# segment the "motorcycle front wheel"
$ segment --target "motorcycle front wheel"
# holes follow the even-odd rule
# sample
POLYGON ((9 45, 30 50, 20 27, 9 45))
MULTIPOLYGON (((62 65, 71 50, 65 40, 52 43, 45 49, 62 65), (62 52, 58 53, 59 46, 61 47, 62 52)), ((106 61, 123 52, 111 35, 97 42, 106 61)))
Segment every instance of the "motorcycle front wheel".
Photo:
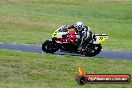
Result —
POLYGON ((58 44, 54 41, 52 41, 46 40, 42 45, 42 50, 47 53, 53 53, 59 50, 59 48, 58 44))

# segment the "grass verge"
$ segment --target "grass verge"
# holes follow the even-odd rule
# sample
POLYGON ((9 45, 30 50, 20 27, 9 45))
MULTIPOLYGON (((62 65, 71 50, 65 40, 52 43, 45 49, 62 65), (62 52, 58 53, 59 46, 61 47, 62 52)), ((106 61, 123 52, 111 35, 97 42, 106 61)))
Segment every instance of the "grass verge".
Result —
MULTIPOLYGON (((119 74, 123 73, 126 74, 126 73, 132 75, 132 63, 131 61, 121 60, 109 60, 98 58, 85 58, 73 56, 65 56, 49 54, 40 54, 16 52, 14 51, 0 50, 0 88, 72 88, 80 88, 80 87, 76 82, 75 79, 76 75, 78 71, 78 68, 81 64, 84 69, 85 67, 86 72, 90 74, 90 73, 101 74, 108 73, 108 74, 112 73, 119 74)), ((132 83, 128 84, 89 84, 82 86, 81 87, 84 88, 112 88, 110 87, 117 88, 130 88, 132 87, 132 83)))

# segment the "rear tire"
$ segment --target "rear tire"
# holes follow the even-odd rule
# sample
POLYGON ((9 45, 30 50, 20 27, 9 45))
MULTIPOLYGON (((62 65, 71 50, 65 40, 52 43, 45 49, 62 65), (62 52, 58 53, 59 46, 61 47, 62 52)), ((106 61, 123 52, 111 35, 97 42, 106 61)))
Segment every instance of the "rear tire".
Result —
POLYGON ((90 44, 89 46, 84 49, 81 53, 82 55, 89 56, 90 57, 95 56, 100 53, 100 52, 102 48, 101 44, 90 44))
POLYGON ((42 44, 42 50, 47 53, 53 53, 59 50, 59 46, 55 41, 51 41, 47 40, 42 44))

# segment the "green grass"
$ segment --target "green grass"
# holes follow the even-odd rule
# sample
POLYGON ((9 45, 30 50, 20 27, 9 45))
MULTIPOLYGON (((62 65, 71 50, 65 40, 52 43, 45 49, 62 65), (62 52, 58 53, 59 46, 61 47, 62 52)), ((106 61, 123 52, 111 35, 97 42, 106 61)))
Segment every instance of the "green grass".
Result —
POLYGON ((72 88, 81 88, 79 87, 86 88, 112 88, 110 87, 117 88, 130 88, 132 87, 132 83, 128 84, 88 84, 83 86, 79 86, 76 82, 75 79, 78 72, 78 68, 81 64, 86 71, 86 73, 91 74, 91 73, 100 74, 111 74, 109 73, 118 74, 127 74, 125 73, 132 75, 132 63, 131 61, 121 60, 110 60, 94 58, 86 58, 71 56, 66 56, 47 54, 40 54, 24 53, 16 52, 12 51, 0 50, 0 88, 72 88))
MULTIPOLYGON (((65 24, 70 25, 77 21, 83 21, 87 25, 91 27, 94 33, 105 33, 109 35, 109 39, 103 43, 103 48, 105 49, 128 50, 132 50, 131 43, 132 45, 132 34, 131 36, 132 30, 132 1, 128 0, 115 1, 113 0, 68 0, 51 0, 53 1, 45 0, 0 0, 0 42, 14 42, 21 43, 38 44, 42 44, 47 38, 51 37, 52 32, 60 26, 65 24)), ((16 52, 12 51, 0 50, 0 88, 81 88, 79 87, 86 88, 132 88, 132 83, 128 84, 98 84, 92 85, 94 84, 89 84, 84 86, 80 86, 76 83, 75 79, 79 65, 80 66, 81 64, 88 74, 92 73, 99 74, 97 73, 105 74, 109 74, 113 73, 117 74, 119 73, 128 74, 132 75, 132 62, 124 60, 110 60, 98 58, 86 58, 70 56, 63 56, 48 54, 42 54, 24 53, 16 52)))
POLYGON ((93 32, 96 33, 105 33, 109 35, 109 39, 105 42, 103 43, 103 47, 106 49, 130 50, 132 50, 131 44, 132 42, 132 34, 131 36, 132 30, 131 31, 132 23, 132 2, 127 0, 122 1, 100 0, 73 0, 69 1, 65 0, 56 0, 52 1, 44 0, 1 0, 0 3, 0 42, 10 42, 25 43, 38 44, 42 44, 44 40, 45 40, 50 37, 51 37, 52 32, 58 28, 60 26, 65 24, 69 25, 79 20, 79 21, 83 21, 86 25, 90 26, 93 32))

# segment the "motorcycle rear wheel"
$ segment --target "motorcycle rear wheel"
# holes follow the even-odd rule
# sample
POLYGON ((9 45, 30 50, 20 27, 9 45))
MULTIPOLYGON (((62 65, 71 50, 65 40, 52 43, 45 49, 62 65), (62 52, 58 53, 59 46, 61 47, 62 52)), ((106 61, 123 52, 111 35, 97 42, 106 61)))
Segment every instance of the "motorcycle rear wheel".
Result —
POLYGON ((94 56, 95 56, 100 53, 100 52, 102 48, 101 44, 90 44, 89 46, 82 50, 81 54, 87 56, 91 57, 94 56))

